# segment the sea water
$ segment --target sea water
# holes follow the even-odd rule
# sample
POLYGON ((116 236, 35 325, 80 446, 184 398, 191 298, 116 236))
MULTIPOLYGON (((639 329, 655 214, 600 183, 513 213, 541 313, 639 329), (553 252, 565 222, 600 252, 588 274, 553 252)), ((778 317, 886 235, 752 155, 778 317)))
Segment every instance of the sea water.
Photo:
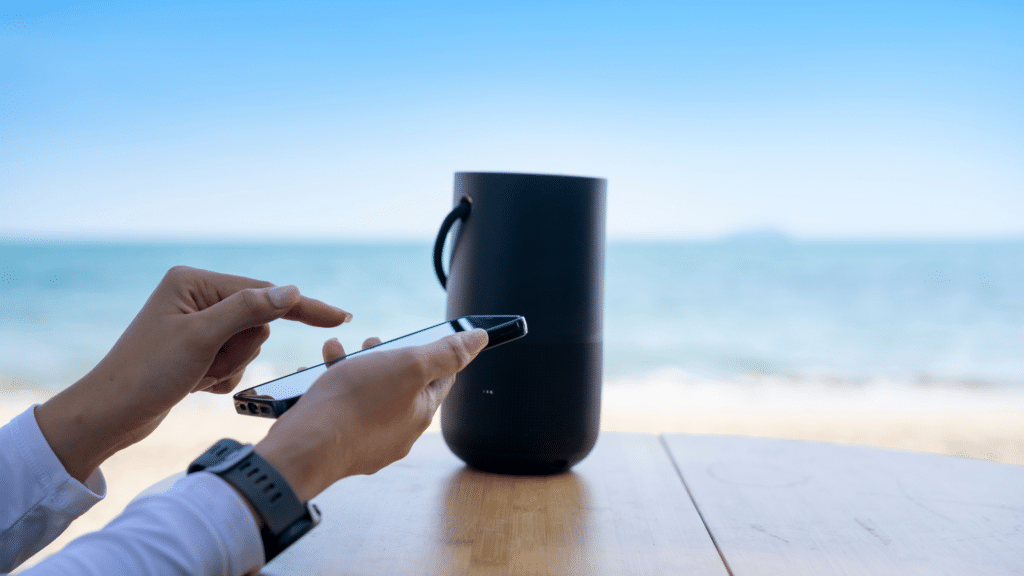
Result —
MULTIPOLYGON (((802 241, 756 237, 712 242, 610 243, 606 252, 604 310, 604 370, 607 383, 626 383, 655 374, 676 374, 681 386, 691 377, 712 378, 742 386, 758 377, 798 383, 809 381, 852 386, 882 381, 895 386, 947 384, 1024 390, 1024 241, 874 242, 802 241)), ((249 370, 249 379, 268 379, 321 362, 321 345, 334 336, 351 352, 368 336, 390 339, 444 320, 446 296, 433 273, 430 243, 210 244, 109 244, 84 242, 0 243, 0 388, 60 389, 84 375, 109 350, 170 267, 179 264, 298 286, 303 293, 353 312, 354 321, 337 328, 315 328, 288 321, 273 322, 271 337, 249 370)))

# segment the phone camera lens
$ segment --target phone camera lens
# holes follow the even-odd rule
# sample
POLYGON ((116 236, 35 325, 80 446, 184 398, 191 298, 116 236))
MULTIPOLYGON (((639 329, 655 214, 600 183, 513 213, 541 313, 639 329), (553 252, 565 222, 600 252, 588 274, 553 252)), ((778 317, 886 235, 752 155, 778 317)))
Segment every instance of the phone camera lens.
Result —
POLYGON ((253 414, 257 414, 259 410, 257 406, 253 403, 248 403, 248 408, 249 412, 253 414))

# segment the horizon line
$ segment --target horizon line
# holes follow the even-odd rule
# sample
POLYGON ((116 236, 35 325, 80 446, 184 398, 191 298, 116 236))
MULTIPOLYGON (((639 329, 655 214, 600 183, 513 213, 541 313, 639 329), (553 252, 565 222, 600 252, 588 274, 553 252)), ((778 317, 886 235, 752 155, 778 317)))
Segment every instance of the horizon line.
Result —
MULTIPOLYGON (((98 244, 151 245, 158 244, 201 245, 262 245, 345 244, 433 244, 435 237, 397 235, 393 236, 291 236, 252 238, 231 235, 200 237, 177 235, 64 235, 0 233, 0 244, 98 244)), ((716 235, 618 235, 606 237, 606 243, 637 244, 672 243, 768 243, 772 244, 803 243, 947 243, 953 242, 974 243, 1024 242, 1024 234, 956 235, 908 235, 904 236, 888 235, 796 235, 772 231, 740 232, 716 235)))

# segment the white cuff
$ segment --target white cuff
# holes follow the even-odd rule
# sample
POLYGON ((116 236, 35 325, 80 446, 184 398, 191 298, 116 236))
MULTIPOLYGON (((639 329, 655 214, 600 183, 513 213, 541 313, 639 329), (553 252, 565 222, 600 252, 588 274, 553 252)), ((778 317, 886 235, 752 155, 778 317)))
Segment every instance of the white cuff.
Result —
POLYGON ((28 410, 11 421, 16 442, 30 470, 40 484, 54 490, 61 489, 72 506, 65 510, 70 514, 81 515, 106 496, 106 488, 105 478, 98 467, 86 481, 84 485, 68 473, 46 440, 35 417, 34 410, 40 404, 35 404, 28 410))
POLYGON ((0 457, 0 482, 4 490, 4 510, 0 511, 0 573, 12 569, 51 542, 65 530, 70 523, 84 513, 106 495, 106 484, 102 474, 98 469, 83 484, 70 476, 54 453, 42 433, 35 418, 34 411, 38 405, 34 405, 0 429, 0 444, 4 449, 0 457))
POLYGON ((187 475, 174 484, 164 495, 186 502, 195 511, 208 520, 210 530, 217 534, 223 545, 223 550, 229 561, 228 574, 245 574, 258 571, 265 563, 263 544, 259 529, 250 509, 239 492, 219 476, 209 472, 202 471, 187 475))

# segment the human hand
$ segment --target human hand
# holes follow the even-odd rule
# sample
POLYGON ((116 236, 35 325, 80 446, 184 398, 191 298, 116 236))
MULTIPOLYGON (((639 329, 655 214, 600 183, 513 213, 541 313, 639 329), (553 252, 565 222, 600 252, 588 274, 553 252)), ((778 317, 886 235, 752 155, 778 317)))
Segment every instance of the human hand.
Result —
POLYGON ((256 357, 270 333, 268 323, 280 317, 318 327, 333 327, 352 319, 348 312, 301 295, 295 286, 274 287, 270 282, 179 266, 169 270, 144 306, 104 359, 83 378, 36 409, 36 418, 47 440, 70 475, 83 482, 107 457, 149 435, 168 413, 170 409, 190 392, 202 390, 227 394, 238 384, 247 365, 256 357))
MULTIPOLYGON (((416 440, 430 424, 433 416, 454 383, 454 375, 466 367, 487 344, 487 331, 477 329, 450 336, 428 345, 377 352, 345 359, 332 366, 271 428, 268 435, 254 448, 283 474, 302 501, 307 501, 341 478, 358 474, 372 474, 407 455, 416 440)), ((324 347, 324 359, 328 362, 344 354, 340 346, 328 342, 324 347)))

